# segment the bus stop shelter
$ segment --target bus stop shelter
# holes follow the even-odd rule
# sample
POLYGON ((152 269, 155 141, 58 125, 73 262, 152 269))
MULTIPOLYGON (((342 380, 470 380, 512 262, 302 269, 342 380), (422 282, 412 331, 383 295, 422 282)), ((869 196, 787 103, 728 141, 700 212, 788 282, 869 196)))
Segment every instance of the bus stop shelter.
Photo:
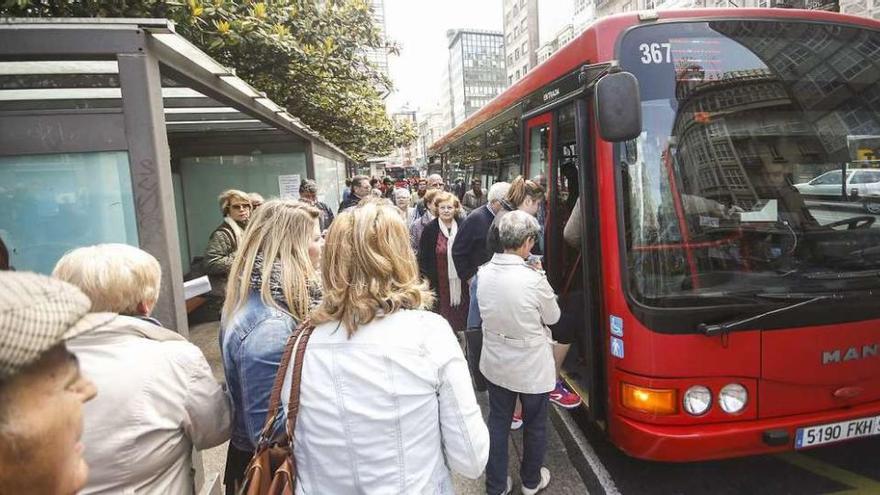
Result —
POLYGON ((167 326, 188 335, 183 277, 190 268, 190 261, 202 253, 209 234, 223 220, 216 199, 221 190, 235 188, 268 196, 296 197, 296 184, 305 177, 317 179, 324 201, 334 207, 340 199, 349 156, 174 31, 174 25, 165 19, 19 19, 0 19, 0 196, 8 208, 0 218, 0 236, 9 248, 14 268, 47 273, 65 252, 76 247, 105 242, 120 242, 138 246, 158 258, 162 268, 162 291, 153 315, 167 326))

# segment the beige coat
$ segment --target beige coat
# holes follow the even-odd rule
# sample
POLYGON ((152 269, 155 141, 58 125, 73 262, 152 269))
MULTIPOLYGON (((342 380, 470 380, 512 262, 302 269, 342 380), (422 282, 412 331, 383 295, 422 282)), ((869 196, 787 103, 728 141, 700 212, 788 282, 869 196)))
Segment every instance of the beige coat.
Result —
POLYGON ((496 253, 490 262, 478 269, 478 297, 480 313, 483 320, 483 344, 480 362, 480 370, 488 380, 494 384, 515 392, 533 394, 549 392, 555 388, 556 378, 552 335, 547 325, 554 324, 559 320, 561 312, 555 295, 543 272, 532 269, 517 255, 496 253))
POLYGON ((80 494, 190 494, 194 493, 191 448, 206 449, 217 445, 230 438, 231 414, 229 403, 201 351, 174 332, 135 318, 120 316, 108 324, 68 341, 68 348, 78 357, 83 374, 94 382, 98 391, 96 398, 84 406, 84 456, 90 469, 88 485, 80 494))

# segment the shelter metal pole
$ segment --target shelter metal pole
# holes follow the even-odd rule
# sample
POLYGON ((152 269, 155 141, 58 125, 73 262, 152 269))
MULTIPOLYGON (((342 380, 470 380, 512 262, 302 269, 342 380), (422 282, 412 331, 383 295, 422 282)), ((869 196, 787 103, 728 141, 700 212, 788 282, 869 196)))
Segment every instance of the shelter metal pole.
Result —
POLYGON ((118 54, 119 76, 123 102, 125 129, 127 139, 140 247, 158 259, 162 269, 162 284, 154 315, 165 325, 188 337, 185 301, 171 172, 170 155, 164 116, 158 59, 146 50, 144 53, 118 54))

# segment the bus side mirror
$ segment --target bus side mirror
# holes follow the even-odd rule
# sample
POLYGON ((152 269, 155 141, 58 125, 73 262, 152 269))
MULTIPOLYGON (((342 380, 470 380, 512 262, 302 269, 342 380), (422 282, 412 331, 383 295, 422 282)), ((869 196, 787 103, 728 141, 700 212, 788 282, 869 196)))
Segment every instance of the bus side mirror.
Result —
POLYGON ((611 142, 620 142, 630 140, 639 136, 642 130, 641 105, 638 82, 635 76, 628 72, 617 72, 604 75, 596 82, 594 90, 594 107, 600 135, 603 140, 611 142))

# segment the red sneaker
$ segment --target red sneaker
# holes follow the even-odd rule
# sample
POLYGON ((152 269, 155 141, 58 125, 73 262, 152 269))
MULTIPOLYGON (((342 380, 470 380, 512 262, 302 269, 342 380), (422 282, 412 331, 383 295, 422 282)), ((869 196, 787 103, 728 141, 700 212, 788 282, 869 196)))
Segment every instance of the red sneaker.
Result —
POLYGON ((510 429, 512 430, 516 430, 520 429, 523 425, 523 421, 521 415, 522 414, 518 414, 514 413, 512 419, 510 429))
POLYGON ((581 403, 581 397, 577 394, 567 389, 562 380, 557 380, 556 387, 550 394, 550 401, 559 406, 568 409, 577 408, 581 403))

